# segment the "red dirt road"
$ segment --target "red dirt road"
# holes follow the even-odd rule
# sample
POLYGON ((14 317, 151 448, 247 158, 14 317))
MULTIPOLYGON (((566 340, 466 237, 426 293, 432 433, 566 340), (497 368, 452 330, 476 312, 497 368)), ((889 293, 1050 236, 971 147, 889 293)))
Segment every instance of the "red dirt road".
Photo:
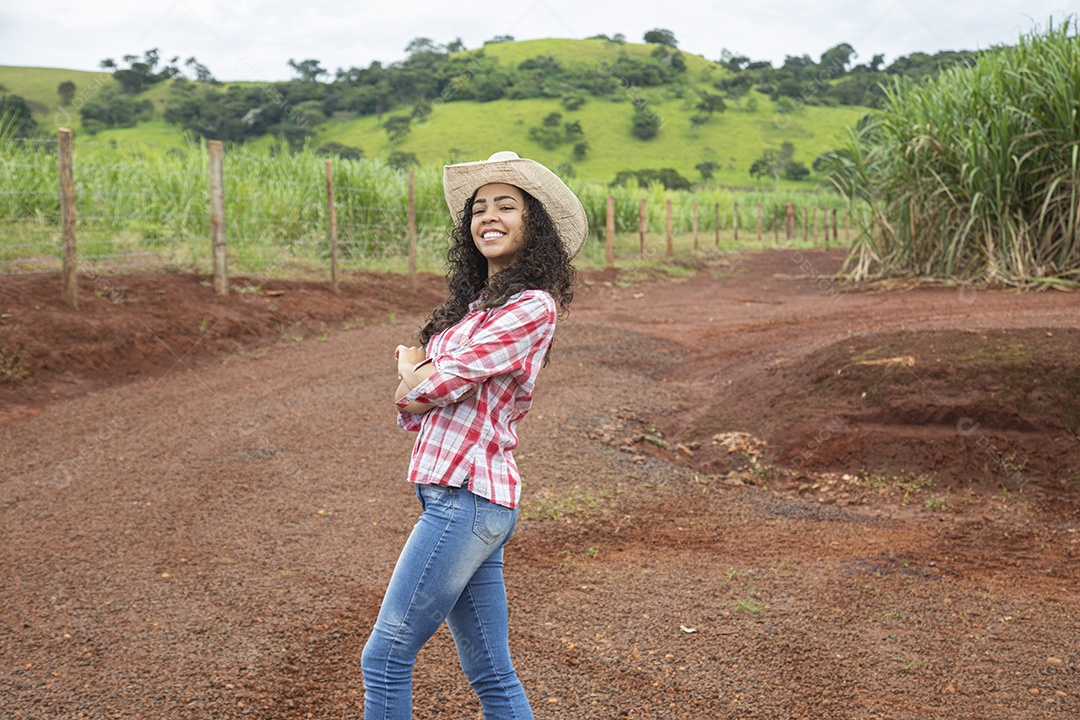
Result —
MULTIPOLYGON (((506 556, 514 658, 539 718, 663 718, 1010 719, 1080 717, 1080 569, 1080 439, 1077 295, 934 287, 850 292, 831 282, 838 255, 779 252, 711 259, 692 277, 645 282, 628 273, 588 277, 558 335, 517 453, 525 479, 521 523, 506 556)), ((0 402, 0 718, 354 718, 363 715, 359 656, 399 549, 418 511, 404 476, 412 436, 393 425, 391 348, 411 339, 421 313, 440 297, 437 278, 411 293, 395 278, 359 276, 340 298, 304 283, 278 283, 220 301, 195 278, 98 279, 83 288, 79 314, 63 309, 51 278, 0 280, 0 345, 9 378, 0 402)), ((458 668, 449 634, 441 630, 418 659, 416 717, 477 718, 480 710, 458 668)))

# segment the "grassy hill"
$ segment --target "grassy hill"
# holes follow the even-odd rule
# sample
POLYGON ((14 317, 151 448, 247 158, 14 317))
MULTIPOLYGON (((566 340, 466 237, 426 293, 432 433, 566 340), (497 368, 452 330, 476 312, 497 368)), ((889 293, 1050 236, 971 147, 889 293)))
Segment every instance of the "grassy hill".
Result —
MULTIPOLYGON (((795 158, 809 166, 818 153, 837 146, 839 137, 866 112, 867 108, 806 106, 788 114, 780 113, 767 96, 753 92, 737 107, 734 103, 697 129, 690 122, 697 99, 694 88, 716 92, 711 83, 727 71, 702 57, 684 53, 686 85, 621 89, 612 100, 591 98, 579 109, 567 112, 556 99, 499 100, 491 102, 453 101, 435 104, 431 117, 415 124, 406 139, 393 145, 375 116, 330 121, 317 128, 316 143, 336 142, 363 149, 367 157, 384 157, 394 150, 412 153, 425 165, 483 158, 498 149, 511 149, 552 166, 569 163, 579 179, 609 182, 618 171, 671 167, 690 180, 701 179, 694 165, 711 160, 720 166, 715 180, 726 185, 750 186, 755 184, 747 170, 764 149, 789 141, 796 146, 795 158), (529 138, 529 131, 551 112, 561 112, 563 122, 579 121, 590 147, 586 160, 573 161, 571 142, 550 151, 529 138), (634 104, 644 100, 663 122, 658 136, 645 142, 630 135, 634 104)), ((42 68, 0 67, 0 86, 27 99, 41 125, 50 131, 63 124, 81 130, 76 110, 62 108, 55 88, 66 79, 76 83, 76 99, 114 80, 101 73, 42 68)), ((603 40, 548 39, 488 45, 482 51, 508 68, 539 55, 550 55, 566 66, 578 65, 603 70, 613 64, 621 53, 647 58, 656 46, 640 44, 618 44, 603 40)), ((187 144, 182 130, 158 118, 131 128, 102 131, 96 141, 175 147, 187 144)), ((140 95, 152 99, 160 114, 169 90, 163 83, 140 95)), ((387 113, 408 114, 412 108, 402 107, 387 113)), ((273 140, 264 137, 256 144, 270 144, 273 140)), ((807 183, 790 183, 790 187, 807 187, 807 183)))

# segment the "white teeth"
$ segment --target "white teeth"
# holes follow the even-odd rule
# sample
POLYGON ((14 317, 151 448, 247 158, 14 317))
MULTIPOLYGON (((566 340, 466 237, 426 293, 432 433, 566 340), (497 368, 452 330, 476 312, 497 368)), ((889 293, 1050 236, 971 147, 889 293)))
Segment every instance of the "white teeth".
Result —
POLYGON ((496 231, 489 231, 484 233, 482 237, 485 239, 489 239, 497 237, 501 237, 504 233, 496 231))

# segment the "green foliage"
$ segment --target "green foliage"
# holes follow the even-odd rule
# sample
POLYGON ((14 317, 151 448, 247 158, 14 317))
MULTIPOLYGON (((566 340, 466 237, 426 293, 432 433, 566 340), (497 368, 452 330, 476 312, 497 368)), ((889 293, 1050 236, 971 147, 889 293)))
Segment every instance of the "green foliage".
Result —
POLYGON ((62 105, 67 106, 71 104, 74 98, 76 90, 76 84, 68 79, 58 84, 57 91, 62 105))
POLYGON ((404 171, 411 167, 415 167, 419 166, 419 162, 415 154, 408 152, 396 151, 389 154, 386 164, 390 167, 400 171, 404 171))
POLYGON ((645 104, 639 104, 635 106, 632 122, 631 134, 636 138, 640 140, 649 140, 655 138, 659 132, 662 122, 660 116, 651 108, 645 104))
POLYGON ((27 138, 37 130, 37 123, 34 119, 30 108, 25 99, 17 95, 9 94, 0 97, 0 137, 7 138, 27 138))
POLYGON ((557 165, 552 170, 565 181, 571 179, 576 178, 576 172, 571 164, 566 162, 564 162, 557 165))
MULTIPOLYGON (((79 208, 80 261, 101 268, 112 262, 157 264, 197 272, 206 271, 210 257, 204 242, 209 233, 206 147, 199 144, 165 150, 146 146, 110 148, 109 144, 79 135, 75 144, 75 179, 79 208)), ((311 143, 295 152, 274 152, 267 142, 227 146, 225 157, 225 195, 227 199, 230 267, 264 277, 310 270, 324 272, 328 224, 325 189, 325 155, 318 154, 311 143)), ((764 191, 735 193, 721 186, 694 190, 666 190, 661 179, 646 174, 614 187, 567 178, 582 202, 595 240, 603 236, 608 194, 616 197, 616 230, 636 238, 639 202, 647 200, 649 233, 663 233, 666 201, 672 201, 674 233, 690 233, 694 205, 698 203, 700 232, 711 233, 714 227, 730 229, 736 200, 741 228, 753 227, 757 202, 763 205, 766 232, 771 232, 778 210, 788 201, 825 210, 847 206, 840 195, 764 191)), ((407 253, 406 236, 408 187, 406 174, 389 165, 408 166, 417 159, 403 152, 388 159, 335 159, 334 168, 341 261, 346 268, 402 267, 407 253)), ((49 271, 60 266, 53 219, 59 212, 55 149, 41 142, 0 141, 0 154, 11 161, 0 166, 0 212, 10 222, 0 243, 0 267, 5 271, 49 271)), ((420 264, 423 270, 437 271, 444 257, 449 217, 442 194, 441 169, 432 164, 415 169, 420 264)), ((603 262, 603 242, 588 242, 582 259, 603 262)), ((572 167, 548 160, 549 166, 567 177, 591 161, 572 167)))
POLYGON ((714 161, 705 161, 695 165, 695 169, 698 170, 702 177, 702 179, 707 181, 713 179, 715 173, 720 167, 718 163, 714 161))
POLYGON ((612 182, 611 186, 624 185, 631 181, 639 185, 647 187, 654 183, 658 183, 668 190, 689 190, 693 185, 673 168, 663 168, 661 169, 629 170, 620 171, 612 182))
POLYGON ((319 155, 331 155, 342 159, 359 160, 365 155, 362 149, 349 146, 336 142, 328 142, 318 147, 315 152, 319 155))
POLYGON ((542 126, 529 129, 529 138, 546 149, 552 150, 559 146, 564 140, 564 134, 557 128, 542 126))
POLYGON ((659 28, 655 28, 646 32, 643 38, 644 42, 675 48, 678 44, 674 34, 671 30, 659 28))
POLYGON ((299 81, 308 83, 317 82, 320 77, 325 76, 329 74, 321 65, 319 61, 315 59, 306 59, 298 62, 290 58, 287 62, 288 66, 293 69, 299 81))
POLYGON ((93 133, 105 128, 118 127, 134 127, 139 121, 149 120, 153 115, 153 103, 145 99, 139 100, 107 88, 83 105, 80 111, 84 128, 89 132, 93 133))
POLYGON ((258 84, 230 85, 223 89, 212 85, 175 80, 164 111, 164 119, 183 128, 198 137, 233 142, 241 142, 265 135, 283 138, 292 148, 299 148, 314 132, 314 126, 325 119, 327 106, 319 102, 324 84, 296 81, 280 84, 258 84))
POLYGON ((889 67, 882 69, 883 55, 875 55, 871 63, 851 66, 851 60, 857 56, 854 48, 848 43, 841 43, 823 52, 818 63, 806 55, 786 57, 782 66, 775 69, 770 61, 752 61, 746 56, 723 51, 720 62, 732 73, 715 81, 715 87, 729 99, 740 98, 752 87, 768 95, 774 102, 786 98, 792 103, 784 112, 790 112, 793 107, 807 105, 860 105, 876 107, 882 99, 881 84, 889 82, 892 77, 903 76, 919 79, 936 76, 942 69, 955 65, 971 65, 977 58, 979 53, 946 51, 931 55, 917 53, 899 58, 889 67))
POLYGON ((393 143, 397 143, 403 140, 409 133, 411 129, 411 120, 410 116, 404 115, 395 115, 387 118, 383 125, 385 129, 388 139, 393 143))
POLYGON ((788 180, 795 181, 802 181, 808 178, 810 174, 810 170, 801 162, 792 160, 787 163, 783 170, 783 177, 788 180))
POLYGON ((793 180, 799 180, 804 178, 810 173, 802 163, 794 163, 793 159, 795 151, 794 143, 784 141, 779 150, 771 148, 764 151, 760 157, 751 165, 749 172, 752 177, 759 178, 770 176, 776 180, 778 190, 781 176, 793 180))
MULTIPOLYGON (((545 116, 541 126, 529 128, 529 138, 549 151, 565 143, 573 143, 581 139, 584 134, 580 121, 566 122, 560 130, 559 125, 563 116, 557 112, 553 112, 545 116)), ((584 155, 575 159, 584 159, 584 155)), ((585 151, 587 151, 587 143, 585 143, 585 151)), ((575 148, 575 157, 577 154, 577 148, 575 148)))
POLYGON ((563 108, 569 111, 577 110, 586 103, 586 97, 580 93, 572 93, 564 96, 561 100, 563 108))
POLYGON ((713 113, 726 111, 726 104, 722 96, 706 92, 700 94, 700 100, 696 107, 697 110, 707 113, 710 117, 713 113))
POLYGON ((899 80, 887 87, 882 110, 854 131, 844 150, 831 158, 840 168, 833 180, 853 198, 863 198, 873 209, 848 269, 857 278, 904 275, 1021 285, 1051 286, 1080 280, 1080 123, 1076 105, 1080 92, 1080 44, 1075 17, 1061 24, 1022 36, 1018 45, 982 55, 975 66, 955 65, 929 83, 899 80))
POLYGON ((560 124, 562 117, 560 113, 556 112, 552 112, 543 118, 542 124, 544 127, 555 128, 560 124))
POLYGON ((155 48, 144 52, 142 58, 133 54, 125 55, 122 59, 127 63, 127 67, 120 67, 111 59, 102 60, 100 66, 104 69, 112 71, 112 75, 120 84, 125 93, 131 95, 137 94, 153 85, 181 75, 180 71, 176 65, 179 58, 174 56, 160 71, 158 67, 161 61, 159 50, 155 48))

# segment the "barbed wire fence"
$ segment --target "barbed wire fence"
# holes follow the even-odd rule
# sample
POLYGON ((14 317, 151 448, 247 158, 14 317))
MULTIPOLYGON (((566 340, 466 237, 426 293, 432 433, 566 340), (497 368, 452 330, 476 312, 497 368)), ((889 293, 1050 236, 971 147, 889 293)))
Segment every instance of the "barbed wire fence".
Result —
MULTIPOLYGON (((67 303, 76 305, 76 278, 147 272, 213 273, 216 292, 252 292, 251 278, 324 277, 336 291, 342 270, 400 269, 405 262, 409 283, 415 285, 418 261, 429 267, 442 263, 451 227, 437 168, 400 171, 374 164, 303 154, 229 151, 216 141, 156 153, 83 141, 78 156, 70 129, 60 129, 56 139, 23 141, 18 152, 0 150, 0 234, 0 275, 60 272, 67 303), (249 280, 230 284, 230 274, 249 280)), ((612 189, 582 185, 577 188, 593 231, 584 253, 594 264, 614 267, 619 260, 638 264, 650 257, 673 255, 673 234, 693 233, 693 248, 721 242, 721 230, 738 242, 740 230, 762 242, 771 231, 774 242, 797 239, 797 224, 803 225, 803 240, 817 242, 819 209, 777 197, 699 199, 689 193, 670 194, 657 187, 612 189), (638 247, 616 243, 616 235, 638 235, 638 247), (664 245, 646 241, 663 233, 664 245)), ((837 208, 820 207, 825 243, 839 240, 837 208)), ((848 212, 844 210, 845 240, 849 239, 848 212)))

